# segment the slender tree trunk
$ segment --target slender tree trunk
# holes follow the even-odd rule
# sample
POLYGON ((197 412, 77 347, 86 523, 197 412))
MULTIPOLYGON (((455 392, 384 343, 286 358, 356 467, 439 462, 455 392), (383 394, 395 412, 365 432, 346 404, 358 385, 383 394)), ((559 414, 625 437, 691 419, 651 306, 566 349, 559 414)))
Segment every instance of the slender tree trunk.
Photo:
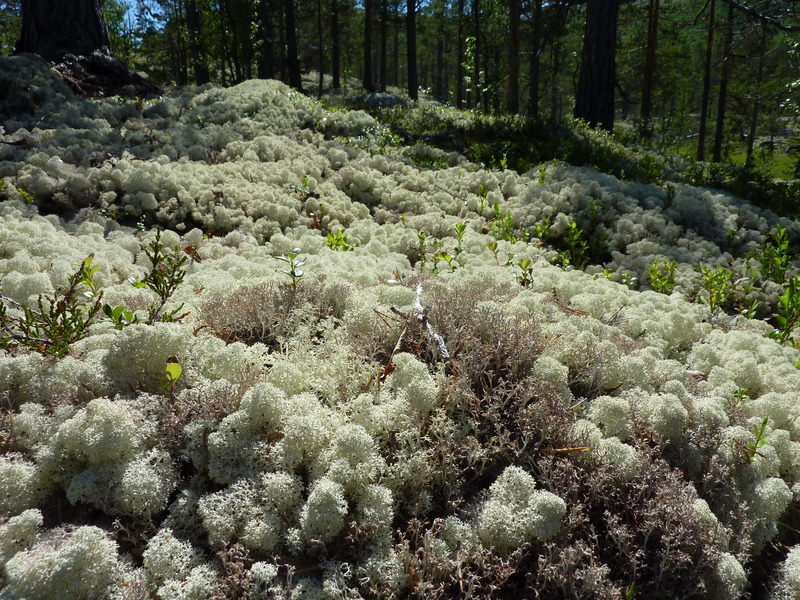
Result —
POLYGON ((658 27, 660 8, 660 0, 650 0, 648 10, 648 29, 645 56, 644 73, 642 87, 641 116, 641 135, 648 140, 653 134, 651 119, 653 100, 653 85, 656 68, 658 27))
POLYGON ((332 85, 335 90, 341 88, 341 75, 340 71, 341 65, 341 44, 339 26, 339 0, 331 0, 331 28, 332 50, 332 85))
POLYGON ((388 0, 382 0, 381 5, 381 12, 380 27, 381 31, 380 50, 380 92, 386 92, 388 77, 388 21, 389 17, 388 4, 388 0))
POLYGON ((561 89, 558 82, 558 77, 561 67, 561 54, 562 46, 560 38, 556 38, 554 41, 551 54, 552 62, 552 81, 550 99, 550 123, 558 123, 563 117, 563 108, 561 100, 561 89))
POLYGON ((398 5, 393 5, 393 66, 392 79, 393 85, 398 86, 400 85, 400 41, 399 43, 400 28, 398 8, 398 5))
POLYGON ((287 48, 287 60, 289 84, 299 91, 302 91, 302 81, 301 77, 298 53, 296 22, 294 0, 285 0, 284 5, 287 48))
POLYGON ((183 12, 183 5, 180 1, 173 5, 172 23, 165 30, 168 43, 168 54, 172 75, 177 84, 182 86, 188 84, 188 76, 187 53, 185 45, 185 37, 183 33, 183 27, 185 24, 185 20, 183 12))
POLYGON ((456 107, 460 109, 463 107, 464 99, 464 73, 465 47, 463 26, 464 6, 464 0, 458 0, 457 31, 457 55, 456 78, 456 107))
POLYGON ((437 40, 436 63, 436 69, 434 90, 434 94, 437 100, 444 102, 447 98, 444 74, 444 39, 440 36, 437 40))
POLYGON ((413 100, 418 99, 418 87, 419 89, 417 66, 416 17, 416 4, 417 0, 407 0, 407 17, 406 21, 407 29, 407 49, 408 71, 408 91, 409 97, 413 100))
POLYGON ((278 47, 280 50, 277 55, 278 56, 277 69, 281 80, 288 83, 287 56, 286 48, 287 46, 287 40, 285 24, 285 2, 281 0, 272 0, 276 2, 278 9, 277 20, 280 25, 277 27, 278 31, 278 47))
POLYGON ((763 79, 763 75, 765 64, 767 34, 766 23, 761 23, 761 35, 759 51, 759 59, 753 104, 748 137, 746 166, 752 168, 754 164, 754 149, 760 106, 760 90, 763 79))
POLYGON ((258 64, 258 77, 264 79, 271 79, 275 77, 275 67, 273 59, 274 50, 273 47, 273 27, 271 17, 271 8, 269 5, 269 0, 259 0, 257 7, 258 31, 258 36, 261 43, 258 64))
POLYGON ((724 137, 724 133, 727 99, 727 92, 732 66, 733 56, 733 33, 734 19, 735 15, 733 6, 729 4, 726 27, 726 33, 723 64, 720 81, 714 144, 713 153, 713 162, 721 162, 724 137))
POLYGON ((590 126, 612 131, 615 111, 615 59, 619 0, 589 0, 587 6, 586 23, 581 62, 574 114, 577 118, 584 119, 590 126))
POLYGON ((322 0, 317 0, 316 6, 317 10, 318 47, 318 97, 322 97, 324 82, 324 59, 325 53, 322 11, 322 0))
POLYGON ((365 12, 364 35, 364 74, 363 85, 367 92, 371 93, 375 91, 373 72, 373 43, 372 38, 373 16, 374 4, 375 0, 364 0, 365 12))
POLYGON ((210 81, 210 76, 207 64, 207 60, 202 43, 202 24, 199 12, 196 4, 196 0, 186 0, 186 6, 185 8, 187 28, 189 36, 189 43, 193 66, 195 81, 199 86, 210 81))
POLYGON ((520 61, 520 24, 521 0, 509 0, 509 29, 508 52, 508 70, 506 86, 506 95, 507 109, 510 114, 515 114, 519 113, 519 83, 520 61))
POLYGON ((475 36, 473 71, 473 81, 472 85, 473 93, 473 101, 476 106, 480 106, 482 79, 480 55, 482 50, 480 22, 480 0, 472 0, 472 9, 475 31, 475 36))
POLYGON ((239 12, 237 18, 237 34, 240 40, 241 58, 243 65, 243 71, 244 79, 253 79, 253 66, 255 62, 255 55, 253 42, 252 29, 254 21, 253 4, 251 0, 247 0, 239 3, 239 12))
POLYGON ((237 83, 244 80, 244 73, 242 67, 242 61, 241 40, 238 33, 239 29, 237 21, 236 7, 234 6, 235 0, 225 0, 223 7, 224 9, 224 19, 227 20, 227 28, 230 33, 230 37, 229 45, 230 53, 229 54, 233 69, 234 82, 237 83))
POLYGON ((533 25, 530 63, 529 66, 529 80, 530 90, 528 100, 528 116, 534 119, 538 119, 540 115, 539 104, 539 94, 541 65, 540 56, 542 48, 542 0, 534 0, 533 25))
POLYGON ((715 14, 715 0, 710 0, 707 36, 707 43, 704 72, 704 79, 702 97, 698 139, 697 160, 702 162, 705 158, 705 142, 707 126, 710 98, 712 67, 715 14))

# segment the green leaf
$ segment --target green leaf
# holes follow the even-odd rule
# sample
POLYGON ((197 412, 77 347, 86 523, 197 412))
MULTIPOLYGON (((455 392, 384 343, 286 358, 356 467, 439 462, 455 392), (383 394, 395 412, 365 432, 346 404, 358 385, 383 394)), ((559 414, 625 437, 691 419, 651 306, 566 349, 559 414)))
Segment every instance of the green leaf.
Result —
POLYGON ((167 380, 170 384, 174 384, 178 380, 182 373, 182 368, 180 364, 175 362, 171 362, 166 365, 165 372, 167 380))
POLYGON ((626 600, 633 600, 634 596, 635 588, 635 582, 632 582, 628 589, 626 593, 626 600))

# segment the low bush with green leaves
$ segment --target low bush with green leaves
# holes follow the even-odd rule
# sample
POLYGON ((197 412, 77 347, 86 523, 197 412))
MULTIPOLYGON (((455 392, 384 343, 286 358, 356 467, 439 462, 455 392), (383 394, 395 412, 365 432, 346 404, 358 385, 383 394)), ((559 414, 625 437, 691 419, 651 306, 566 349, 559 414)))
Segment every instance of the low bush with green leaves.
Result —
POLYGON ((771 336, 781 342, 785 342, 791 339, 793 344, 797 347, 797 341, 791 338, 792 334, 800 321, 800 279, 796 276, 790 279, 786 284, 784 293, 777 298, 780 304, 780 313, 773 315, 777 325, 775 330, 771 332, 771 336))
POLYGON ((92 278, 97 267, 92 265, 93 257, 89 256, 82 263, 76 272, 68 278, 69 287, 50 296, 39 296, 36 310, 5 297, 0 297, 0 349, 12 349, 20 347, 58 358, 64 358, 72 344, 88 336, 90 326, 101 309, 102 293, 98 293, 92 278), (14 312, 9 315, 9 309, 14 312))
POLYGON ((664 261, 655 261, 648 267, 646 271, 650 278, 650 285, 653 290, 660 293, 669 294, 673 292, 675 285, 675 273, 676 261, 662 260, 664 261))

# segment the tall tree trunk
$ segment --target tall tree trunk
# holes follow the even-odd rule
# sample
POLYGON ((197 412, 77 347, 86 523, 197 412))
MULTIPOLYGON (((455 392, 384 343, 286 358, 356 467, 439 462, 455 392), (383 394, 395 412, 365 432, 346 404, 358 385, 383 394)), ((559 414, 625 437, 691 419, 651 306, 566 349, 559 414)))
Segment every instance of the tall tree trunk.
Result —
POLYGON ((253 11, 254 6, 251 0, 239 1, 239 10, 237 20, 237 34, 240 40, 241 58, 243 65, 243 71, 244 79, 253 79, 253 67, 255 59, 252 31, 255 17, 253 11))
POLYGON ((640 118, 641 116, 641 136, 648 139, 652 136, 651 118, 653 103, 653 85, 656 68, 658 27, 660 8, 660 0, 650 0, 648 10, 648 26, 643 79, 640 118))
POLYGON ((341 86, 340 75, 341 61, 341 44, 339 26, 339 0, 331 0, 331 28, 332 50, 332 87, 338 90, 341 86))
POLYGON ((170 16, 170 21, 165 28, 165 35, 167 42, 168 51, 167 55, 173 80, 180 86, 185 86, 188 82, 188 75, 187 56, 184 33, 183 29, 185 22, 183 11, 183 3, 177 2, 172 5, 173 11, 170 16))
POLYGON ((531 49, 531 54, 529 66, 529 83, 530 89, 528 101, 528 116, 534 119, 538 119, 540 115, 539 104, 539 95, 541 66, 540 55, 542 48, 542 0, 534 0, 533 27, 531 49))
POLYGON ((438 101, 445 102, 447 99, 446 88, 444 74, 444 39, 440 36, 437 40, 436 63, 436 67, 434 91, 434 95, 438 101))
POLYGON ((322 0, 317 0, 316 6, 317 10, 318 45, 318 97, 321 98, 322 96, 324 84, 324 58, 325 54, 324 39, 322 19, 322 0))
POLYGON ((269 4, 269 0, 258 0, 257 10, 258 28, 258 36, 260 43, 260 49, 258 61, 258 77, 264 79, 271 79, 275 77, 275 66, 273 58, 274 53, 273 44, 273 26, 271 18, 271 8, 269 4))
MULTIPOLYGON (((112 55, 110 39, 101 8, 101 0, 22 0, 20 36, 15 48, 16 53, 34 53, 55 64, 54 69, 63 75, 67 84, 77 93, 94 96, 125 95, 144 96, 160 92, 159 88, 130 69, 112 55)), ((185 57, 178 56, 178 65, 182 59, 185 65, 185 57)))
POLYGON ((107 55, 111 54, 111 43, 99 0, 22 0, 21 7, 22 24, 21 35, 16 47, 16 52, 36 53, 46 60, 56 62, 68 54, 87 55, 97 50, 107 55))
POLYGON ((285 23, 285 2, 281 0, 274 0, 278 8, 277 14, 279 26, 277 27, 278 33, 278 47, 280 50, 277 54, 277 71, 280 75, 280 80, 288 83, 287 54, 286 49, 287 43, 285 23))
POLYGON ((724 131, 726 111, 728 85, 732 68, 733 56, 733 43, 734 7, 729 4, 727 18, 725 44, 724 50, 725 54, 723 62, 719 88, 713 157, 713 162, 721 162, 722 158, 722 151, 724 139, 724 131))
POLYGON ((388 76, 388 64, 387 60, 388 48, 388 21, 389 17, 388 4, 388 0, 382 0, 381 7, 380 30, 381 28, 380 53, 380 92, 386 92, 388 76))
POLYGON ((195 82, 199 85, 207 83, 211 80, 207 64, 207 60, 202 42, 202 24, 199 11, 197 10, 196 0, 186 0, 186 5, 185 9, 186 17, 186 23, 189 36, 189 43, 195 79, 195 82))
POLYGON ((508 69, 506 91, 507 109, 510 114, 515 114, 519 113, 519 83, 520 61, 520 24, 521 0, 509 0, 509 18, 508 69))
POLYGON ((418 99, 418 90, 419 86, 418 81, 417 63, 416 22, 416 4, 417 0, 407 0, 407 16, 406 20, 407 30, 407 50, 408 72, 408 91, 409 97, 413 100, 418 99))
POLYGON ((434 69, 434 75, 433 92, 436 99, 443 102, 447 102, 447 84, 445 80, 445 37, 448 33, 448 22, 444 13, 445 7, 439 3, 436 7, 433 17, 433 22, 434 26, 437 30, 436 39, 436 57, 434 69))
POLYGON ((707 44, 704 71, 704 77, 699 128, 698 139, 697 160, 702 162, 705 158, 705 145, 710 97, 712 69, 713 45, 715 17, 715 0, 710 0, 709 11, 707 37, 707 44))
POLYGON ((398 5, 393 5, 393 64, 392 79, 393 85, 398 86, 400 85, 400 44, 399 40, 400 30, 398 5))
POLYGON ((480 106, 481 90, 482 83, 480 55, 482 50, 480 22, 480 0, 472 0, 472 15, 474 20, 475 36, 473 63, 473 80, 472 85, 474 105, 480 106))
POLYGON ((753 88, 757 91, 754 94, 752 111, 749 129, 746 160, 746 166, 752 168, 754 164, 754 149, 760 106, 760 90, 763 78, 765 64, 767 35, 766 23, 761 23, 761 35, 759 51, 759 59, 756 84, 753 88))
POLYGON ((463 107, 464 99, 464 72, 465 46, 463 26, 464 6, 464 0, 458 0, 457 31, 457 56, 456 79, 456 107, 460 109, 463 107))
POLYGON ((377 0, 364 0, 365 12, 364 35, 364 72, 363 85, 367 92, 371 93, 375 91, 373 72, 373 46, 372 35, 374 2, 377 0))
POLYGON ((287 61, 289 84, 299 91, 302 91, 302 81, 301 77, 298 53, 296 22, 294 0, 285 0, 284 5, 287 48, 287 61))
POLYGON ((241 40, 238 34, 238 27, 237 20, 239 15, 236 14, 235 0, 226 0, 220 5, 224 10, 224 17, 227 22, 227 28, 230 32, 230 42, 229 46, 230 52, 230 58, 233 69, 234 79, 234 84, 244 80, 244 75, 242 67, 241 53, 241 40))
POLYGON ((587 6, 586 22, 580 70, 574 114, 577 118, 584 119, 590 126, 612 131, 615 111, 615 61, 619 0, 589 0, 587 6))
POLYGON ((556 38, 553 43, 551 55, 552 61, 552 81, 550 99, 550 123, 556 123, 561 120, 562 113, 560 100, 561 96, 559 92, 558 79, 558 75, 561 65, 560 61, 561 49, 560 38, 556 38))

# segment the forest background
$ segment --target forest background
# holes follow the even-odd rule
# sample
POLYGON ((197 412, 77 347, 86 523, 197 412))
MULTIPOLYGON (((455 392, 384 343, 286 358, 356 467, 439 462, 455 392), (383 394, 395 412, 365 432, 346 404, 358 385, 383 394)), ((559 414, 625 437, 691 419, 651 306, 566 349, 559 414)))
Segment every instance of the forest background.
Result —
MULTIPOLYGON (((227 86, 256 77, 277 79, 319 95, 325 90, 405 91, 413 100, 420 93, 439 101, 485 114, 521 114, 543 124, 559 123, 575 114, 611 130, 616 119, 618 130, 691 159, 742 165, 763 175, 791 180, 796 174, 800 149, 795 133, 798 110, 798 3, 793 1, 647 0, 605 2, 525 0, 170 0, 106 0, 102 4, 115 55, 162 86, 214 82, 227 86), (596 85, 605 85, 614 116, 603 121, 579 105, 581 64, 592 75, 611 69, 607 84, 595 82, 591 98, 597 97, 596 85), (586 56, 591 32, 611 34, 611 62, 599 54, 608 41, 598 40, 586 56)), ((11 54, 20 35, 21 1, 0 2, 0 55, 11 54)))

